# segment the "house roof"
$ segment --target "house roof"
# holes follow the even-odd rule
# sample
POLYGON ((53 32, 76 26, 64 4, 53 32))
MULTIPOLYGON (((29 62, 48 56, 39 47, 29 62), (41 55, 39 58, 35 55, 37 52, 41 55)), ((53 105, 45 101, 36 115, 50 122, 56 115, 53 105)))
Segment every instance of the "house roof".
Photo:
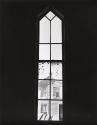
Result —
MULTIPOLYGON (((40 80, 39 84, 38 85, 39 87, 46 88, 50 83, 49 78, 50 80, 50 76, 49 76, 43 80, 40 80)), ((52 84, 56 82, 58 80, 56 80, 52 78, 52 83, 51 81, 52 84)), ((58 85, 58 82, 57 83, 58 85)))

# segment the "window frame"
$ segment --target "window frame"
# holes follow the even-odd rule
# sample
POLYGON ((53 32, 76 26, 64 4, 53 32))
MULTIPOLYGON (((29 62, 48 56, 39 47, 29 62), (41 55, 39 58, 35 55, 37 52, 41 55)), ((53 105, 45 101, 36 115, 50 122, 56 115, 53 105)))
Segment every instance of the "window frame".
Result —
MULTIPOLYGON (((37 112, 38 107, 37 109, 38 105, 38 77, 37 78, 35 76, 36 80, 35 79, 36 83, 34 86, 35 91, 34 92, 35 97, 34 100, 34 121, 38 123, 56 123, 54 124, 58 123, 59 124, 64 122, 64 85, 65 77, 64 79, 65 73, 64 67, 65 69, 64 64, 66 60, 65 51, 66 53, 65 46, 65 38, 66 40, 65 35, 66 35, 65 32, 65 23, 63 15, 57 10, 53 7, 51 6, 48 7, 42 10, 40 14, 36 17, 36 42, 35 40, 36 44, 35 42, 36 50, 36 56, 37 56, 35 60, 36 60, 36 65, 37 63, 36 69, 37 67, 37 74, 36 72, 37 76, 38 76, 38 67, 39 59, 38 60, 39 54, 39 22, 45 15, 46 14, 50 11, 52 11, 55 15, 61 19, 62 23, 62 44, 61 42, 62 46, 62 61, 61 59, 62 65, 62 77, 63 75, 62 83, 63 81, 62 86, 63 91, 62 89, 63 94, 62 92, 63 98, 62 100, 63 104, 63 120, 61 121, 57 121, 53 120, 55 121, 51 120, 53 121, 49 120, 51 121, 43 120, 37 120, 37 114, 38 110, 37 112)), ((54 63, 54 60, 53 61, 54 63)), ((56 63, 56 60, 55 61, 56 63)), ((60 63, 60 60, 59 61, 60 63)))

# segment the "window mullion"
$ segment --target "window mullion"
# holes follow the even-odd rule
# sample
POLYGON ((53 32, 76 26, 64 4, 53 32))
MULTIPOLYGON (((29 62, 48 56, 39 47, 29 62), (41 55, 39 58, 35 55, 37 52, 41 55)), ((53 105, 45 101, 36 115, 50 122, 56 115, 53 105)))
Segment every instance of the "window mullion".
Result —
POLYGON ((50 23, 50 95, 49 108, 49 117, 51 121, 51 20, 50 23))

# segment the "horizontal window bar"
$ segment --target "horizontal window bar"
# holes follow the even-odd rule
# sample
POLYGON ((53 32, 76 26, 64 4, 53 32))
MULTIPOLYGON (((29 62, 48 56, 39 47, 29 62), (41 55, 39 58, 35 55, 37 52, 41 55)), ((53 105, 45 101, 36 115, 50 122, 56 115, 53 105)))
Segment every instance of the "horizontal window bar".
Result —
POLYGON ((63 101, 63 99, 37 99, 38 101, 42 100, 41 101, 43 100, 44 101, 63 101))
POLYGON ((38 60, 38 62, 63 62, 63 60, 38 60))
POLYGON ((51 80, 60 81, 64 81, 60 79, 37 79, 40 80, 51 80))
POLYGON ((63 44, 61 43, 37 43, 40 44, 63 44))

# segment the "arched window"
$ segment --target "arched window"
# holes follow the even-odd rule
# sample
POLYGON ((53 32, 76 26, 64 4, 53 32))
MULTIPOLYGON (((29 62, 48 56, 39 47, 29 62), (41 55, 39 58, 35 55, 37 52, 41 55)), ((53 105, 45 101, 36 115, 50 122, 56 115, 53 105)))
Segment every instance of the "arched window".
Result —
POLYGON ((38 95, 37 104, 38 102, 37 109, 37 120, 41 120, 46 121, 44 120, 51 121, 62 121, 63 119, 63 68, 62 61, 63 63, 62 52, 62 44, 63 46, 62 39, 62 19, 57 16, 52 10, 49 10, 39 21, 39 42, 38 47, 39 51, 38 66, 38 95))

